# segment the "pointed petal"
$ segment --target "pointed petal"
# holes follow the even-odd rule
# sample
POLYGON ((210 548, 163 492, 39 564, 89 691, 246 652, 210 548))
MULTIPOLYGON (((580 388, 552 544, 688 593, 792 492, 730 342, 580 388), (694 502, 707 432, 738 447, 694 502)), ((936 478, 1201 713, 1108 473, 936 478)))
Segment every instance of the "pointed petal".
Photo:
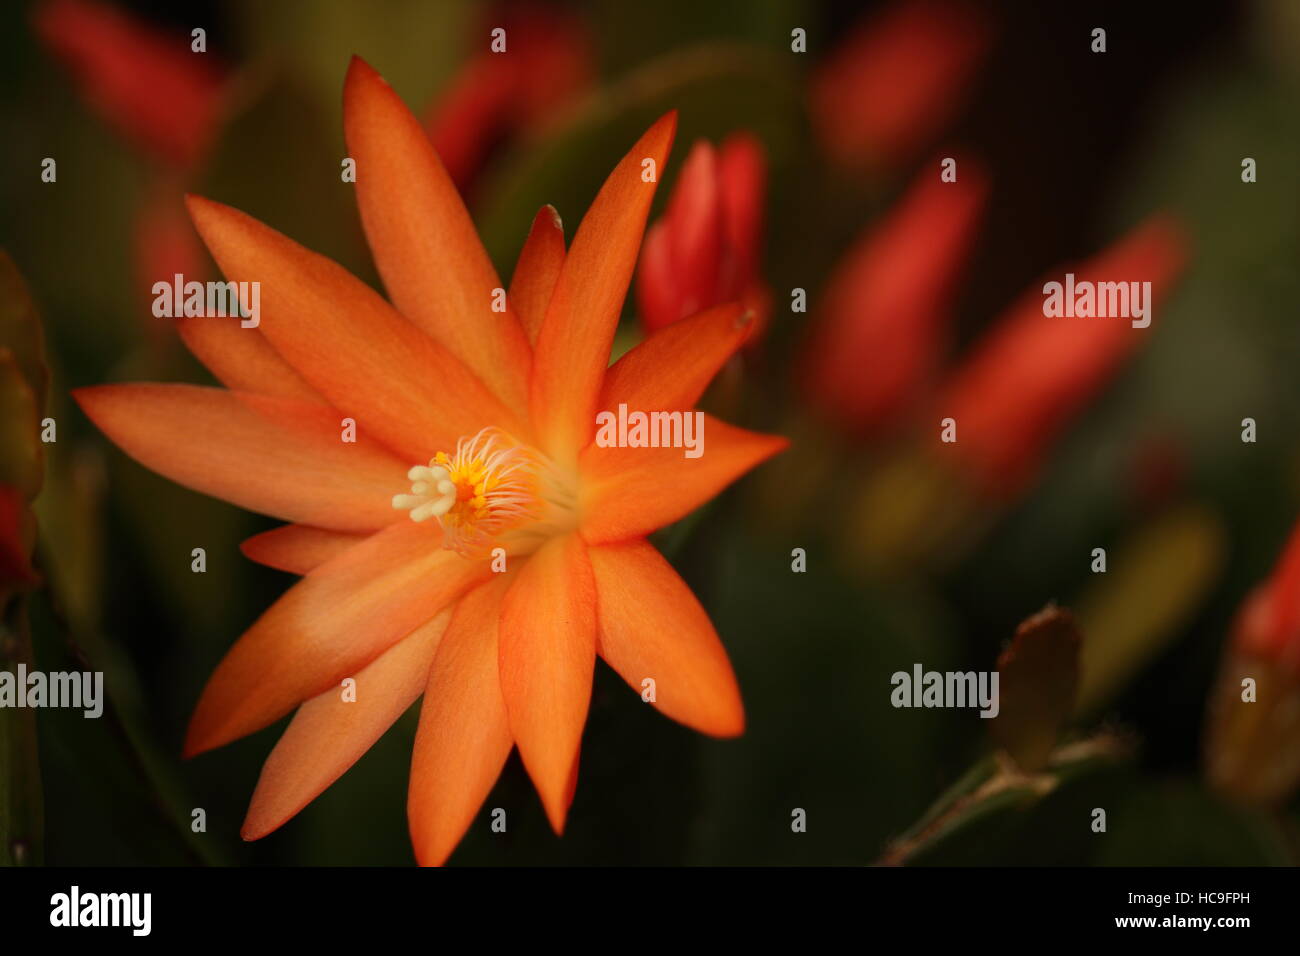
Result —
POLYGON ((405 484, 405 465, 384 448, 359 437, 356 443, 342 442, 339 414, 325 406, 190 385, 135 384, 88 387, 73 392, 83 410, 123 451, 147 467, 187 487, 261 513, 288 520, 343 531, 371 531, 396 521, 390 497, 405 484))
POLYGON ((302 704, 263 766, 240 834, 244 840, 257 840, 283 825, 345 773, 391 726, 423 692, 431 662, 450 616, 449 609, 409 634, 353 675, 355 698, 345 701, 341 687, 333 687, 302 704))
POLYGON ((513 311, 492 312, 494 290, 503 287, 485 251, 462 200, 418 120, 376 71, 354 56, 345 82, 344 105, 345 133, 350 154, 357 162, 357 193, 362 222, 384 284, 398 310, 457 357, 515 411, 523 412, 531 360, 527 339, 513 311))
POLYGON ((441 865, 460 841, 496 781, 513 745, 498 668, 498 626, 502 599, 509 581, 505 575, 500 575, 465 595, 459 602, 430 669, 414 747, 408 801, 411 836, 417 859, 422 865, 441 865))
POLYGON ((590 699, 596 640, 595 589, 586 548, 576 534, 552 539, 528 558, 503 600, 500 630, 500 676, 511 728, 522 759, 537 789, 555 832, 561 833, 572 792, 573 779, 590 699))
POLYGON ((725 651, 707 615, 687 585, 651 544, 640 538, 629 541, 589 548, 597 592, 600 655, 640 694, 646 677, 655 680, 655 706, 668 716, 706 734, 723 737, 736 736, 744 730, 744 712, 736 679, 725 651))
POLYGON ((380 532, 309 573, 258 619, 224 658, 206 685, 190 724, 185 750, 186 757, 219 746, 271 724, 304 700, 316 696, 361 669, 405 635, 434 616, 490 571, 486 562, 468 560, 440 547, 439 530, 404 520, 380 532))
POLYGON ((752 328, 752 316, 736 303, 710 309, 661 329, 626 354, 607 371, 597 409, 616 411, 621 402, 633 410, 647 411, 692 409, 720 368, 744 341, 752 328))
POLYGON ((565 258, 563 226, 557 211, 550 205, 543 207, 536 216, 518 260, 509 291, 509 301, 525 327, 530 343, 535 343, 565 258))
POLYGON ((195 357, 223 384, 231 389, 306 401, 325 402, 324 397, 307 383, 276 351, 258 329, 242 327, 236 318, 205 317, 181 317, 174 320, 182 339, 195 357))
POLYGON ((588 446, 580 460, 584 491, 582 536, 590 545, 643 536, 688 514, 752 468, 788 446, 786 438, 752 432, 732 426, 704 414, 702 454, 697 458, 685 458, 683 447, 637 448, 588 446))
POLYGON ((277 569, 300 575, 304 575, 334 557, 364 540, 367 535, 341 532, 306 525, 290 524, 252 536, 241 543, 241 552, 252 561, 277 569))
POLYGON ((675 111, 658 120, 619 163, 600 190, 574 236, 537 341, 531 396, 533 421, 544 450, 561 463, 570 462, 593 432, 595 407, 618 320, 635 263, 656 183, 642 181, 643 160, 653 159, 657 178, 662 172, 676 129, 675 111))
POLYGON ((356 419, 359 431, 372 435, 412 461, 425 461, 438 450, 454 449, 457 438, 475 433, 486 425, 496 425, 519 434, 520 424, 471 372, 447 351, 398 314, 379 295, 335 263, 300 246, 269 227, 232 208, 191 195, 190 212, 204 240, 228 280, 260 282, 260 321, 257 327, 285 360, 344 414, 356 419))

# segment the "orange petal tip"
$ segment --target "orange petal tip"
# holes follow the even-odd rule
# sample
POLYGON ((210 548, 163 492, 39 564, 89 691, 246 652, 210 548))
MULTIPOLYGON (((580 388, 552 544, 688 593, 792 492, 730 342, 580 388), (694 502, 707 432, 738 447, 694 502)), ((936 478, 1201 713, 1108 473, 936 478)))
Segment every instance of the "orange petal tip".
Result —
POLYGON ((195 193, 186 193, 184 199, 187 211, 197 230, 201 228, 201 221, 210 220, 213 216, 231 208, 219 202, 195 193))
POLYGON ((382 75, 360 55, 354 54, 350 60, 345 79, 345 91, 360 82, 376 82, 386 87, 390 86, 382 75))
POLYGON ((670 144, 675 137, 677 129, 679 117, 679 111, 675 108, 670 110, 666 113, 656 122, 655 126, 667 126, 668 134, 670 144))

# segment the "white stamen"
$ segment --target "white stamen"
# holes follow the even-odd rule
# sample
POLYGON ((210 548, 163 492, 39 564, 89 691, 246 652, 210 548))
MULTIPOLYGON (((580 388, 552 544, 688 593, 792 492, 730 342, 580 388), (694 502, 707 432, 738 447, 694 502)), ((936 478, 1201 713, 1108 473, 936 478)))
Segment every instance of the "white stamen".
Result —
POLYGON ((455 504, 457 497, 456 484, 450 480, 450 473, 445 467, 435 464, 431 461, 429 465, 417 465, 409 469, 407 476, 412 482, 411 494, 395 495, 391 501, 394 509, 409 510, 412 521, 419 522, 446 514, 455 504))

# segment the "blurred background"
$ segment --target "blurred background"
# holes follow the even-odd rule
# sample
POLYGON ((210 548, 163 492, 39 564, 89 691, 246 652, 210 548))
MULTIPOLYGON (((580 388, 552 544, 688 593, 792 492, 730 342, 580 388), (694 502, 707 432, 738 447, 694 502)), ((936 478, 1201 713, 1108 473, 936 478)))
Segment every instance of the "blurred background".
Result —
MULTIPOLYGON (((1238 678, 1231 656, 1241 602, 1273 573, 1300 509, 1300 343, 1294 331, 1300 227, 1300 15, 1289 0, 1204 3, 1173 16, 1155 5, 781 0, 533 3, 42 0, 0 10, 0 247, 5 251, 0 332, 44 327, 44 350, 0 341, 28 364, 25 414, 57 421, 57 442, 4 453, 22 559, 7 564, 4 660, 105 672, 110 707, 99 721, 73 711, 1 712, 7 861, 59 864, 411 864, 404 801, 418 704, 350 772, 282 829, 252 845, 237 836, 261 764, 285 723, 185 763, 178 753, 201 686, 234 640, 294 579, 244 559, 238 542, 273 523, 176 486, 128 460, 88 423, 68 396, 71 387, 117 381, 213 381, 151 307, 153 281, 173 275, 217 277, 180 205, 187 190, 236 206, 379 286, 341 166, 341 85, 350 55, 363 55, 418 114, 461 188, 504 280, 542 203, 558 207, 570 235, 610 168, 658 114, 681 110, 678 139, 660 187, 640 272, 629 295, 617 348, 718 298, 744 298, 762 326, 705 399, 726 420, 790 436, 793 449, 654 540, 701 597, 735 664, 749 719, 743 738, 712 741, 665 720, 599 664, 568 832, 556 839, 515 755, 452 864, 1294 864, 1300 857, 1300 817, 1290 776, 1263 795, 1242 775, 1206 773, 1217 755, 1248 747, 1260 773, 1300 749, 1300 734, 1237 727, 1209 704, 1238 678), (894 709, 889 676, 900 670, 992 670, 1020 623, 1053 602, 1072 611, 1082 647, 1068 645, 1055 704, 1027 704, 1015 719, 1053 742, 1051 758, 1024 757, 1024 727, 991 729, 974 711, 894 709), (1041 283, 1068 271, 1154 281, 1153 326, 1038 317, 1041 283), (1015 764, 1047 785, 987 787, 1015 764), (14 478, 21 455, 44 457, 39 480, 14 478), (958 444, 940 448, 939 420, 956 416, 958 444), (937 187, 943 158, 956 158, 957 182, 937 187), (489 832, 491 807, 507 809, 508 833, 489 832), (494 26, 507 28, 508 53, 489 52, 494 26), (191 548, 206 548, 207 572, 191 572, 191 548), (57 181, 41 181, 43 158, 57 159, 57 181), (192 808, 206 810, 207 832, 191 831, 192 808)), ((1278 692, 1297 693, 1280 637, 1278 692)), ((1028 684, 1058 687, 1027 663, 1028 684)))

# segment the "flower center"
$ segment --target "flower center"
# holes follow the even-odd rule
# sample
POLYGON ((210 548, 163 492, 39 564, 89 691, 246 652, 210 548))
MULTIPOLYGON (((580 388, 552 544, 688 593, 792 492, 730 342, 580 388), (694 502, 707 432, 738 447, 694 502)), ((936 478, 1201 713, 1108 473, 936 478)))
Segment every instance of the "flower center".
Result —
POLYGON ((443 531, 443 546, 464 555, 474 555, 502 537, 553 516, 556 504, 550 466, 539 454, 526 446, 518 445, 497 429, 485 428, 471 438, 461 438, 454 453, 438 452, 428 464, 410 468, 411 494, 396 494, 391 501, 394 508, 409 511, 412 521, 423 522, 436 517, 443 531))

